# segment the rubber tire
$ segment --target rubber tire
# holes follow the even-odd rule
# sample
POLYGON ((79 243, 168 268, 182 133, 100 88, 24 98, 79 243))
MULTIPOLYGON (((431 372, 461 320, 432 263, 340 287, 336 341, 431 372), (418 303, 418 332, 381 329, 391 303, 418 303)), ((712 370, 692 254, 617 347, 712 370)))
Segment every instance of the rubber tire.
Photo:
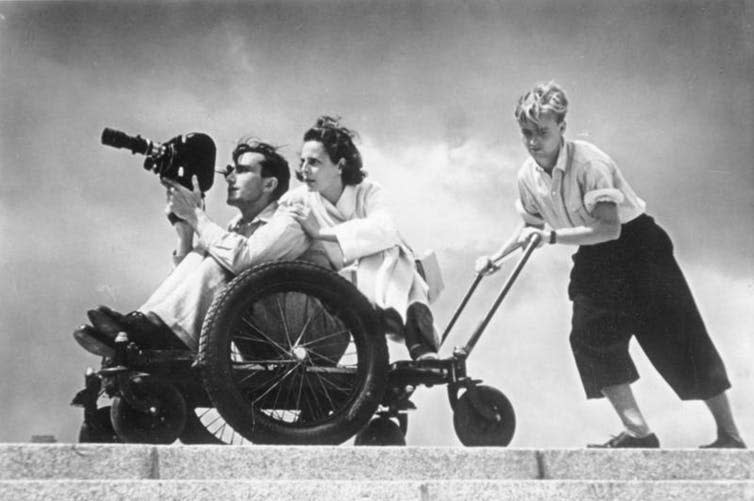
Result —
POLYGON ((111 406, 106 406, 97 409, 94 416, 90 419, 82 423, 78 437, 78 443, 120 443, 121 441, 114 429, 111 420, 111 406))
POLYGON ((481 385, 469 388, 461 395, 456 404, 453 417, 454 428, 461 443, 466 446, 507 446, 511 441, 514 434, 516 425, 515 414, 511 403, 503 393, 493 387, 481 385))
POLYGON ((374 310, 369 302, 351 283, 332 271, 306 262, 294 261, 264 264, 242 272, 215 298, 205 318, 201 335, 198 357, 205 389, 214 405, 226 422, 251 442, 265 444, 339 444, 353 436, 371 419, 379 405, 387 384, 388 358, 385 338, 374 310), (230 358, 230 333, 243 312, 253 304, 266 296, 283 292, 301 292, 318 298, 320 302, 329 306, 329 314, 338 318, 350 331, 357 351, 358 363, 356 389, 342 406, 332 410, 332 414, 312 423, 282 422, 253 407, 234 384, 230 358))
POLYGON ((388 417, 379 417, 372 420, 365 429, 358 433, 354 442, 354 446, 405 446, 406 442, 405 437, 400 425, 396 423, 388 417))
POLYGON ((132 382, 133 390, 137 397, 152 400, 159 410, 157 416, 151 416, 147 413, 133 407, 121 396, 114 397, 112 401, 111 416, 113 427, 118 437, 127 443, 169 444, 174 442, 181 434, 185 425, 187 412, 185 401, 181 393, 174 385, 158 381, 152 378, 141 378, 140 382, 132 382))

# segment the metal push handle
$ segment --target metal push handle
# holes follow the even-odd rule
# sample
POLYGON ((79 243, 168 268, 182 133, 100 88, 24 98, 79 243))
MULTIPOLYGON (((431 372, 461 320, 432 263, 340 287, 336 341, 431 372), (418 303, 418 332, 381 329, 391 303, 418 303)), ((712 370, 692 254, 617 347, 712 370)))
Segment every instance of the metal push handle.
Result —
POLYGON ((471 352, 481 336, 482 333, 491 320, 502 301, 507 294, 534 250, 537 248, 541 240, 541 235, 537 234, 533 234, 529 239, 522 256, 515 267, 486 316, 479 324, 463 349, 463 352, 467 355, 471 352))
MULTIPOLYGON (((479 284, 486 275, 484 271, 477 273, 474 280, 450 320, 441 337, 440 346, 442 346, 456 322, 462 312, 479 284)), ((515 247, 495 261, 495 266, 499 267, 516 249, 515 247)), ((535 237, 540 238, 536 234, 535 237)))
POLYGON ((476 276, 471 286, 463 298, 459 306, 454 313, 443 334, 440 342, 440 346, 443 345, 452 328, 462 312, 476 288, 484 277, 484 273, 480 272, 476 276))

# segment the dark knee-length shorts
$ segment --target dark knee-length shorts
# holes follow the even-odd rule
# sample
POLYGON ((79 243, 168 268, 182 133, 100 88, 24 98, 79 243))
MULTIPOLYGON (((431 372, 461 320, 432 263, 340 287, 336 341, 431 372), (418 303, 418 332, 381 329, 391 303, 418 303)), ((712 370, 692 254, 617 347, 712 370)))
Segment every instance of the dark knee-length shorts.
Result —
POLYGON ((630 338, 634 336, 652 364, 682 400, 707 399, 731 387, 724 365, 709 336, 685 279, 674 257, 672 244, 667 234, 648 215, 642 215, 623 225, 621 235, 617 240, 589 246, 581 246, 573 257, 574 265, 569 286, 569 296, 573 302, 572 330, 570 337, 571 346, 587 398, 601 398, 601 388, 636 381, 639 376, 628 350, 630 338))

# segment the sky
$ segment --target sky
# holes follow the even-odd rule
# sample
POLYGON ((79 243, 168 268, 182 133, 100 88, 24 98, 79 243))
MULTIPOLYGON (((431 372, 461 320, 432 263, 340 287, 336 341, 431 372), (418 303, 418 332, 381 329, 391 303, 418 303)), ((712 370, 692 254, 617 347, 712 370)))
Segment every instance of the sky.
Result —
MULTIPOLYGON (((432 309, 441 332, 471 283, 475 258, 493 251, 514 228, 515 172, 526 157, 513 116, 516 98, 539 81, 555 80, 565 88, 570 101, 566 137, 591 141, 609 154, 673 240, 676 254, 732 380, 731 400, 743 437, 754 443, 754 340, 754 240, 751 221, 754 211, 753 7, 748 2, 550 0, 514 1, 338 1, 310 2, 0 2, 0 277, 0 368, 0 442, 27 442, 32 435, 52 434, 61 442, 75 441, 82 414, 68 403, 82 386, 84 369, 100 362, 75 344, 71 331, 86 320, 85 311, 102 303, 124 312, 137 308, 169 272, 175 235, 163 215, 164 193, 155 176, 141 169, 141 158, 99 144, 102 128, 111 127, 159 141, 193 131, 208 133, 218 145, 217 165, 224 166, 238 137, 253 135, 283 146, 282 153, 296 165, 303 132, 322 114, 338 115, 358 133, 368 176, 383 185, 402 233, 417 251, 436 251, 447 287, 432 309)), ((518 416, 512 447, 581 447, 588 442, 603 442, 621 427, 605 400, 586 401, 569 348, 570 306, 566 292, 572 247, 558 246, 536 252, 468 359, 468 372, 509 396, 518 416)), ((634 388, 647 420, 666 447, 693 447, 714 439, 714 424, 700 402, 680 402, 633 342, 631 350, 642 377, 634 388)), ((419 388, 414 398, 418 408, 409 418, 408 444, 458 446, 444 388, 419 388)), ((442 351, 464 342, 492 304, 505 278, 504 272, 484 280, 442 351)), ((206 198, 209 215, 222 224, 232 216, 220 177, 206 198)), ((394 357, 406 357, 403 347, 391 346, 394 357)))

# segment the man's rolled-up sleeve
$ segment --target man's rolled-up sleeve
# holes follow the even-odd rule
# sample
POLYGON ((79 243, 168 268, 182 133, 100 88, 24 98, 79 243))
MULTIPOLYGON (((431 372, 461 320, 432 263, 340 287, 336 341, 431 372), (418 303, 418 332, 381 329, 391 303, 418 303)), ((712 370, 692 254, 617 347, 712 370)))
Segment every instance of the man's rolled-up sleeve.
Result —
POLYGON ((225 230, 215 223, 207 226, 199 237, 199 244, 222 266, 236 275, 245 269, 267 261, 286 260, 296 259, 308 249, 310 242, 299 223, 290 216, 278 212, 265 224, 260 227, 251 236, 246 237, 237 233, 225 230))
POLYGON ((607 162, 593 161, 584 169, 581 180, 584 194, 583 203, 588 212, 592 212, 597 203, 604 202, 610 202, 619 205, 623 202, 624 196, 622 192, 616 188, 614 179, 615 167, 607 162))

